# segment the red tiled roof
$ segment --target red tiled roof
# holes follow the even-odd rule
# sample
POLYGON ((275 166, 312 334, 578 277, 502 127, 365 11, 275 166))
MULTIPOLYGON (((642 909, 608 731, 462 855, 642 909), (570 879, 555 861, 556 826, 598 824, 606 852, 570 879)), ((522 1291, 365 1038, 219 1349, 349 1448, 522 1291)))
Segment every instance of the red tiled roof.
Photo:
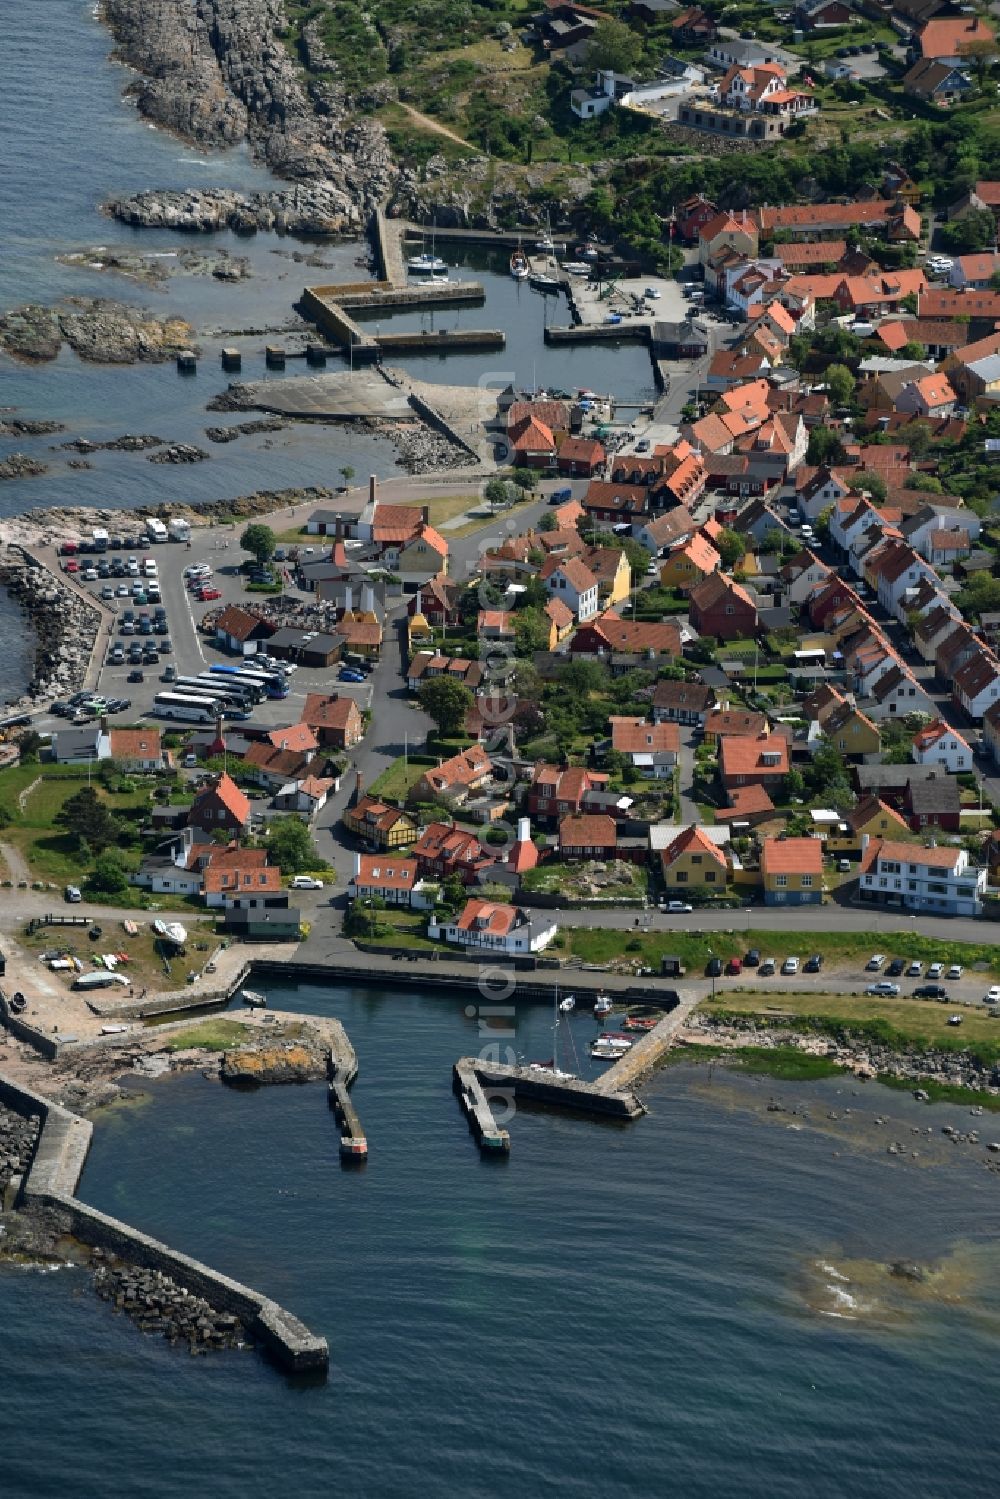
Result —
POLYGON ((402 857, 392 852, 371 855, 363 854, 359 856, 360 868, 351 880, 356 888, 372 888, 411 892, 418 879, 418 864, 415 858, 402 857))
POLYGON ((615 848, 617 841, 616 824, 611 816, 583 814, 564 817, 559 825, 559 840, 561 848, 593 847, 598 848, 615 848))
POLYGON ((783 874, 803 874, 822 875, 823 865, 823 849, 820 839, 806 837, 766 838, 762 841, 761 855, 761 871, 764 876, 783 874))

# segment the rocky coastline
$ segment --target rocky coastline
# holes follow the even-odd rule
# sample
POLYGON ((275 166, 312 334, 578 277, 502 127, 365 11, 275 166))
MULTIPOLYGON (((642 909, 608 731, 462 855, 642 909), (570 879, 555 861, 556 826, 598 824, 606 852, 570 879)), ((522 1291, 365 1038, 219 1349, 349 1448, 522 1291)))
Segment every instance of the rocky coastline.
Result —
MULTIPOLYGON (((328 233, 355 233, 386 195, 395 176, 385 132, 376 121, 350 114, 348 97, 334 84, 307 91, 285 42, 289 23, 281 0, 161 0, 153 7, 144 0, 104 0, 102 15, 115 40, 117 56, 139 74, 127 91, 143 117, 204 149, 229 147, 246 140, 254 156, 276 175, 295 184, 286 192, 254 195, 224 210, 218 202, 213 212, 238 213, 234 228, 293 228, 328 233)), ((193 207, 188 222, 171 222, 170 228, 199 228, 199 208, 193 207)), ((149 204, 129 210, 107 209, 129 222, 125 212, 155 212, 149 204)), ((170 215, 181 209, 174 195, 153 194, 153 198, 170 198, 170 215)), ((200 192, 178 197, 202 200, 200 192)))
POLYGON ((1000 1064, 983 1061, 971 1051, 912 1046, 901 1048, 883 1044, 845 1028, 836 1035, 802 1029, 776 1022, 764 1023, 752 1016, 722 1018, 695 1012, 682 1037, 693 1048, 699 1044, 736 1048, 751 1047, 765 1052, 779 1048, 793 1048, 823 1058, 865 1080, 884 1078, 911 1085, 915 1094, 927 1096, 924 1083, 947 1086, 1000 1097, 1000 1064))

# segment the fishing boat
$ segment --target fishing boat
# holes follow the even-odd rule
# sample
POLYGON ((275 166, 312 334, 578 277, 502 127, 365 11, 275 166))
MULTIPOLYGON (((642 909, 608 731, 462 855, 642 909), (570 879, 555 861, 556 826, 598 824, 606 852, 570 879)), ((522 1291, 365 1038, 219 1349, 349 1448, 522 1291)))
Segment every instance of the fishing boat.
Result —
POLYGON ((594 1012, 595 1016, 602 1016, 610 1013, 613 1009, 613 1005, 612 1001, 608 995, 598 995, 595 1001, 594 1008, 594 1012))
POLYGON ((519 246, 512 254, 510 258, 510 273, 513 278, 518 281, 527 279, 530 272, 529 262, 519 246))
POLYGON ((574 275, 582 275, 589 276, 591 269, 589 265, 583 262, 575 261, 564 261, 562 267, 565 272, 574 275))
POLYGON ((559 1004, 560 1011, 567 1013, 572 1011, 575 1007, 576 1002, 574 995, 567 995, 559 1004))
POLYGON ((554 294, 559 292, 561 283, 554 277, 544 273, 532 273, 528 278, 530 286, 547 294, 554 294))
POLYGON ((267 1004, 266 996, 260 992, 249 989, 243 989, 240 996, 243 1003, 250 1008, 265 1008, 267 1004))

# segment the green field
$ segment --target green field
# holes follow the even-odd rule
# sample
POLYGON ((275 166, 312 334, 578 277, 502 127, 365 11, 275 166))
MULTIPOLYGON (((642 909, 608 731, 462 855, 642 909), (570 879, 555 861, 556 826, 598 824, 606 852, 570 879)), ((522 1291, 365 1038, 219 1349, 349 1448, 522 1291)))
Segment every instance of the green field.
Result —
POLYGON ((411 755, 408 759, 402 756, 378 776, 369 788, 369 794, 394 802, 404 803, 410 791, 429 767, 435 765, 438 761, 433 757, 415 757, 411 755))
POLYGON ((830 1033, 850 1029, 887 1044, 969 1051, 989 1061, 1000 1057, 1000 1025, 990 1014, 949 1001, 948 1005, 903 998, 892 999, 838 994, 804 993, 764 995, 728 991, 714 1000, 704 1000, 702 1009, 719 1017, 753 1015, 775 1024, 780 1017, 788 1017, 802 1026, 830 1033), (964 1015, 961 1028, 948 1027, 948 1016, 958 1010, 964 1015))

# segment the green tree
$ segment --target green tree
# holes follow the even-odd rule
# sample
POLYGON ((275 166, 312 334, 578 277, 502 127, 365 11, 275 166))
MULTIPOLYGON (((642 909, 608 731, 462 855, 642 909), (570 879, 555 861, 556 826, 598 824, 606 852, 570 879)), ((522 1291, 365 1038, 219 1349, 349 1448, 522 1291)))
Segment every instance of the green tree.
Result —
POLYGON ((883 504, 887 496, 886 483, 880 474, 866 470, 855 475, 850 482, 850 491, 859 493, 866 490, 874 502, 883 504))
POLYGON ((36 731, 32 729, 27 729, 21 735, 17 742, 18 749, 21 763, 32 763, 38 760, 40 750, 44 742, 42 736, 36 731))
POLYGON ((836 431, 825 427, 814 427, 810 433, 806 459, 809 464, 817 466, 832 466, 842 462, 844 457, 844 448, 840 437, 836 431))
POLYGON ((915 340, 908 340, 900 350, 897 357, 916 362, 924 361, 927 357, 927 351, 923 344, 915 340))
POLYGON ((597 662, 580 660, 571 662, 561 670, 559 677, 559 686, 566 692, 574 696, 585 697, 592 693, 603 692, 607 686, 607 669, 597 662))
POLYGON ((827 368, 824 375, 824 380, 829 388, 830 398, 833 403, 838 406, 848 404, 854 391, 854 377, 850 369, 840 363, 832 363, 827 368))
POLYGON ((441 902, 449 911, 456 912, 463 908, 467 898, 466 888, 461 877, 457 872, 453 872, 443 882, 441 893, 441 902))
POLYGON ((558 529, 558 521, 555 515, 552 511, 547 511, 541 517, 538 524, 538 530, 542 533, 547 533, 552 531, 558 529))
POLYGON ((462 729, 467 713, 474 703, 473 694, 465 684, 447 677, 439 676, 426 681, 420 688, 418 694, 419 704, 435 723, 440 733, 446 736, 454 734, 462 729))
POLYGON ((349 486, 355 475, 355 468, 348 464, 341 467, 339 471, 345 486, 349 486))
POLYGON ((541 608, 534 607, 519 609, 514 616, 515 641, 517 654, 529 656, 536 652, 548 650, 549 645, 550 621, 541 608))
POLYGON ((265 845, 270 861, 279 866, 284 874, 292 875, 325 867, 315 848, 307 823, 299 816, 294 815, 275 819, 269 824, 265 839, 265 845))
POLYGON ((276 539, 274 531, 268 526, 260 523, 252 523, 246 527, 240 538, 240 544, 243 550, 250 553, 259 564, 263 565, 273 557, 276 547, 276 539))
POLYGON ((720 555, 724 569, 731 570, 744 557, 746 548, 744 538, 730 528, 724 528, 712 543, 720 555))
POLYGON ((511 473, 510 482, 518 489, 525 493, 533 493, 537 486, 538 476, 536 472, 530 468, 514 468, 511 473))
POLYGON ((493 509, 504 508, 512 503, 513 495, 511 484, 506 480, 498 478, 492 478, 486 484, 484 490, 484 497, 493 509))
POLYGON ((87 785, 66 800, 54 818, 54 822, 77 840, 78 851, 82 851, 84 846, 98 853, 117 841, 118 827, 116 820, 93 787, 87 785))
POLYGON ((630 567, 633 579, 645 577, 651 561, 651 554, 647 548, 640 543, 629 538, 615 544, 624 551, 630 567))
POLYGON ((89 890, 96 893, 117 894, 128 888, 128 876, 120 855, 111 848, 97 858, 86 882, 89 890))
POLYGON ((642 53, 642 43, 640 37, 623 22, 610 18, 598 22, 585 55, 585 66, 588 70, 607 69, 626 74, 636 68, 642 53))

